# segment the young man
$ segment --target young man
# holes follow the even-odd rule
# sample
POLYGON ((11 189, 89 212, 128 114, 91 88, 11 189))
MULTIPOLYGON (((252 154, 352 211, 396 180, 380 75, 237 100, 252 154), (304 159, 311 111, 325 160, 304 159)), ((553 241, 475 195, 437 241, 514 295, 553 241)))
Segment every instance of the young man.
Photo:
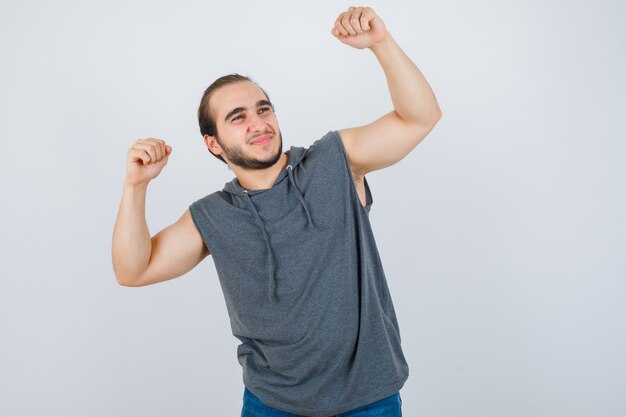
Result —
POLYGON ((198 111, 200 127, 208 151, 228 164, 237 176, 222 189, 193 203, 177 222, 151 237, 145 220, 145 200, 147 185, 164 168, 173 149, 162 140, 151 138, 137 141, 129 150, 123 196, 113 236, 113 265, 118 283, 127 286, 149 285, 183 275, 212 253, 225 298, 233 333, 241 342, 237 350, 245 386, 242 416, 278 415, 331 416, 368 415, 401 416, 400 390, 408 376, 408 368, 401 349, 398 324, 368 218, 372 200, 365 174, 392 165, 408 154, 433 128, 442 115, 434 95, 420 71, 402 51, 371 8, 352 7, 338 16, 331 33, 346 45, 372 50, 386 74, 394 110, 368 125, 330 132, 308 148, 292 147, 284 153, 278 122, 267 94, 248 78, 234 74, 220 78, 206 90, 198 111))

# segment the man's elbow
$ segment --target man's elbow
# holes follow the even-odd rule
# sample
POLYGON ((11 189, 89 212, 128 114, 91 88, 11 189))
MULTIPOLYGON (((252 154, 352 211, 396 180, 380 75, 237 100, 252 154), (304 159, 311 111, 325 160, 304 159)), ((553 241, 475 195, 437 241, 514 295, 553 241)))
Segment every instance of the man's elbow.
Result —
POLYGON ((139 287, 145 285, 142 281, 141 277, 131 273, 119 271, 114 268, 114 272, 117 284, 121 286, 128 287, 139 287))
POLYGON ((415 130, 415 128, 422 130, 427 127, 430 131, 438 123, 442 116, 442 112, 438 105, 427 112, 423 112, 413 117, 402 118, 402 116, 398 114, 398 117, 403 121, 405 126, 410 130, 415 130))
POLYGON ((438 106, 436 107, 426 116, 408 123, 406 125, 407 130, 410 136, 417 136, 419 142, 425 136, 432 131, 442 117, 442 113, 438 106))
POLYGON ((117 283, 121 286, 128 287, 140 287, 144 285, 142 284, 141 284, 137 281, 127 280, 117 279, 117 283))
POLYGON ((441 118, 442 114, 441 110, 437 105, 432 111, 426 119, 419 124, 419 130, 424 130, 428 133, 435 127, 441 118))
POLYGON ((118 285, 125 287, 135 287, 139 286, 136 282, 116 275, 116 281, 118 285))
POLYGON ((432 114, 430 119, 432 124, 434 125, 438 123, 442 116, 442 112, 439 106, 438 105, 433 109, 432 114))

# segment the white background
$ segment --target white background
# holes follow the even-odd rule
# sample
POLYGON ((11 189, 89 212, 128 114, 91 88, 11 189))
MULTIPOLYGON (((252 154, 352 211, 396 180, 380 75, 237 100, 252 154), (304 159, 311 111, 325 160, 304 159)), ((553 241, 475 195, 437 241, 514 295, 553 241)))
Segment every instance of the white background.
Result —
MULTIPOLYGON (((0 416, 239 416, 243 386, 222 293, 210 258, 182 278, 143 288, 118 287, 112 272, 109 246, 122 188, 126 151, 136 138, 163 137, 174 149, 169 164, 149 188, 147 218, 153 234, 177 219, 191 202, 222 187, 233 175, 205 150, 195 114, 202 92, 216 77, 233 72, 250 75, 268 91, 277 109, 286 146, 309 145, 328 131, 367 123, 392 109, 384 77, 371 51, 350 49, 329 34, 336 16, 351 4, 342 2, 160 1, 1 1, 0 6, 0 416)), ((374 197, 371 218, 396 308, 411 376, 402 391, 405 416, 479 417, 584 416, 618 417, 626 415, 626 283, 626 127, 626 7, 622 1, 388 1, 371 2, 393 35, 426 76, 444 113, 433 132, 402 163, 368 176, 374 197)))

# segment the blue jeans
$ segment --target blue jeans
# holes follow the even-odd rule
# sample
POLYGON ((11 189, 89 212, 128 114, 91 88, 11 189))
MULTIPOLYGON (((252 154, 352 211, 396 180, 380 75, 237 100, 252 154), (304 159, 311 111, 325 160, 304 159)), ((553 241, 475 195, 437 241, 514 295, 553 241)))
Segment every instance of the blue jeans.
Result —
MULTIPOLYGON (((401 407, 402 401, 398 392, 389 397, 337 415, 334 417, 402 417, 401 407)), ((301 416, 277 410, 269 407, 264 404, 245 386, 244 392, 242 413, 241 411, 241 417, 301 417, 301 416)))

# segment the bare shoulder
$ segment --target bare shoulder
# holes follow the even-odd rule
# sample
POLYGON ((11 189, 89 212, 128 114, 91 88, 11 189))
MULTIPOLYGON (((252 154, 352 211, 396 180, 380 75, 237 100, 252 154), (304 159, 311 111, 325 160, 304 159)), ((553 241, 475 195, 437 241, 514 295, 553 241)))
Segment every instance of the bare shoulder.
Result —
MULTIPOLYGON (((200 249, 202 257, 209 256, 209 251, 205 244, 201 234, 195 224, 190 211, 188 207, 175 224, 169 227, 172 228, 172 232, 175 232, 174 237, 178 238, 179 242, 174 242, 183 246, 190 246, 196 249, 200 249)), ((166 228, 162 231, 168 230, 166 228)))
POLYGON ((191 229, 200 236, 200 233, 195 225, 195 224, 192 217, 191 212, 188 207, 175 224, 180 224, 191 229))

